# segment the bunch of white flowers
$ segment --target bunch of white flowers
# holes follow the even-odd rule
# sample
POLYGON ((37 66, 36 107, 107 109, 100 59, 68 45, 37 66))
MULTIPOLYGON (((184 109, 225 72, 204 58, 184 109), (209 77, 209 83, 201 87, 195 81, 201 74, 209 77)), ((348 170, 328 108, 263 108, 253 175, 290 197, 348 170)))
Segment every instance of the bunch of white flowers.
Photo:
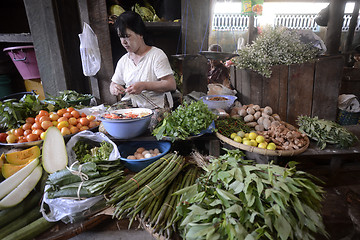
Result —
POLYGON ((264 76, 269 78, 272 72, 271 67, 275 65, 279 65, 283 64, 288 65, 298 63, 303 63, 315 58, 319 50, 308 44, 301 42, 300 35, 296 32, 283 27, 266 27, 258 37, 252 44, 248 44, 243 48, 236 52, 240 55, 234 59, 235 64, 237 68, 246 69, 250 69, 264 76))

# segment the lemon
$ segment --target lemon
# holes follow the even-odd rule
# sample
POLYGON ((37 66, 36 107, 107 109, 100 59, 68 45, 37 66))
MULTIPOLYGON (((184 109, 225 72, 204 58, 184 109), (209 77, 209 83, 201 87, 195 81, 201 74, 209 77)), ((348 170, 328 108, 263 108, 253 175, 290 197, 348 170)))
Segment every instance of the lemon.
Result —
POLYGON ((244 141, 243 142, 244 145, 252 146, 252 144, 250 140, 246 140, 244 141))
POLYGON ((250 140, 252 146, 256 146, 255 147, 259 144, 253 139, 250 140))
POLYGON ((275 144, 271 142, 271 144, 270 142, 267 146, 267 149, 272 150, 276 150, 276 145, 275 144))
POLYGON ((258 146, 259 148, 266 149, 267 147, 267 143, 265 142, 261 142, 263 143, 259 143, 258 146))
POLYGON ((233 139, 238 135, 236 133, 232 133, 230 137, 232 139, 233 139))
POLYGON ((242 138, 239 136, 235 136, 234 141, 240 143, 242 142, 242 138))
POLYGON ((256 140, 257 143, 261 143, 265 142, 265 138, 263 136, 259 135, 258 135, 255 140, 256 140))
POLYGON ((247 138, 245 136, 242 140, 243 144, 245 141, 251 141, 247 138))
POLYGON ((255 132, 251 132, 250 134, 249 132, 249 139, 254 140, 256 139, 257 135, 255 132))
POLYGON ((249 133, 245 133, 244 137, 249 139, 249 133))
POLYGON ((243 131, 239 131, 238 130, 237 135, 243 138, 245 136, 245 132, 243 131))

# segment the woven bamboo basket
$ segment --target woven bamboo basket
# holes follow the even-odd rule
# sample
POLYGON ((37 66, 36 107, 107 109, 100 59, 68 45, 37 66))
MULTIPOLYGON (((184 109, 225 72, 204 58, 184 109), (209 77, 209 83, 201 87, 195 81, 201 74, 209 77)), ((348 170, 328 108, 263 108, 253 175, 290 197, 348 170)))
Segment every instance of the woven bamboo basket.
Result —
MULTIPOLYGON (((217 132, 216 131, 216 136, 222 141, 232 146, 240 149, 243 150, 260 154, 264 155, 273 156, 294 156, 303 153, 308 147, 310 143, 309 137, 305 136, 306 143, 302 148, 295 150, 296 149, 290 150, 274 150, 264 149, 239 143, 217 132)), ((287 127, 292 128, 296 128, 290 124, 283 122, 282 123, 287 127)))

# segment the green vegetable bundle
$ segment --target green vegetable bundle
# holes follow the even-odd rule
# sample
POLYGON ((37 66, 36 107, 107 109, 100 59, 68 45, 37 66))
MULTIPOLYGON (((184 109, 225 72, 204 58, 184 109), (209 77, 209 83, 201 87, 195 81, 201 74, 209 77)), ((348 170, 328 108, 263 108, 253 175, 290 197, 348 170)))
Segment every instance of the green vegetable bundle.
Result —
POLYGON ((356 141, 358 141, 357 137, 342 126, 332 121, 321 119, 317 117, 312 118, 307 116, 299 116, 297 120, 297 124, 299 125, 299 130, 303 133, 307 134, 310 138, 318 142, 319 148, 322 149, 326 148, 327 143, 334 144, 341 148, 348 148, 352 146, 356 141))
POLYGON ((124 182, 123 166, 119 159, 115 161, 105 161, 89 162, 82 164, 76 164, 71 167, 56 172, 49 175, 46 183, 51 187, 47 189, 48 194, 48 198, 69 197, 91 197, 103 194, 111 191, 109 190, 124 182))
POLYGON ((126 217, 131 218, 129 225, 130 227, 136 215, 138 214, 162 194, 167 188, 178 174, 183 168, 185 163, 185 158, 174 153, 170 153, 156 161, 135 175, 123 184, 116 187, 110 197, 108 203, 113 204, 115 208, 113 216, 119 219, 126 217))
POLYGON ((192 135, 197 135, 202 131, 208 128, 212 122, 216 117, 208 108, 206 104, 201 101, 197 101, 189 104, 185 103, 182 105, 178 106, 178 108, 170 114, 165 117, 153 131, 152 134, 159 140, 163 138, 163 137, 167 137, 171 139, 171 141, 175 141, 176 139, 180 139, 184 140, 188 137, 192 135))
POLYGON ((75 152, 77 161, 81 163, 90 162, 102 161, 106 161, 108 160, 110 155, 113 150, 113 146, 110 142, 104 141, 100 143, 100 146, 93 146, 89 144, 81 139, 74 145, 73 150, 75 152))
POLYGON ((320 212, 323 190, 313 182, 316 178, 304 172, 296 171, 294 165, 290 169, 271 164, 254 164, 248 160, 243 160, 243 153, 238 150, 227 150, 227 154, 211 161, 207 168, 208 172, 198 179, 197 184, 180 190, 176 194, 186 194, 185 203, 178 207, 178 211, 182 214, 184 218, 181 224, 183 239, 252 239, 300 239, 304 240, 314 239, 317 233, 327 235, 325 230, 320 212))

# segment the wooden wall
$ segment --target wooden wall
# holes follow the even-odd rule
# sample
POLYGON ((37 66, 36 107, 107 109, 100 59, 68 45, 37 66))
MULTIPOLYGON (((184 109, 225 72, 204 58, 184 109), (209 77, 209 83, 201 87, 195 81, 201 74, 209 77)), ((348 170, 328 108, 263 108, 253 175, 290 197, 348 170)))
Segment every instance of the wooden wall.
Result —
POLYGON ((336 56, 332 57, 326 57, 320 58, 312 63, 296 64, 288 66, 284 65, 274 66, 272 70, 273 72, 271 78, 266 78, 250 70, 236 69, 232 79, 234 86, 239 93, 238 98, 242 104, 258 104, 262 107, 271 106, 274 112, 279 114, 281 119, 291 124, 296 124, 296 120, 299 115, 316 116, 335 121, 337 113, 337 99, 340 92, 340 86, 342 77, 344 62, 343 56, 336 56))

